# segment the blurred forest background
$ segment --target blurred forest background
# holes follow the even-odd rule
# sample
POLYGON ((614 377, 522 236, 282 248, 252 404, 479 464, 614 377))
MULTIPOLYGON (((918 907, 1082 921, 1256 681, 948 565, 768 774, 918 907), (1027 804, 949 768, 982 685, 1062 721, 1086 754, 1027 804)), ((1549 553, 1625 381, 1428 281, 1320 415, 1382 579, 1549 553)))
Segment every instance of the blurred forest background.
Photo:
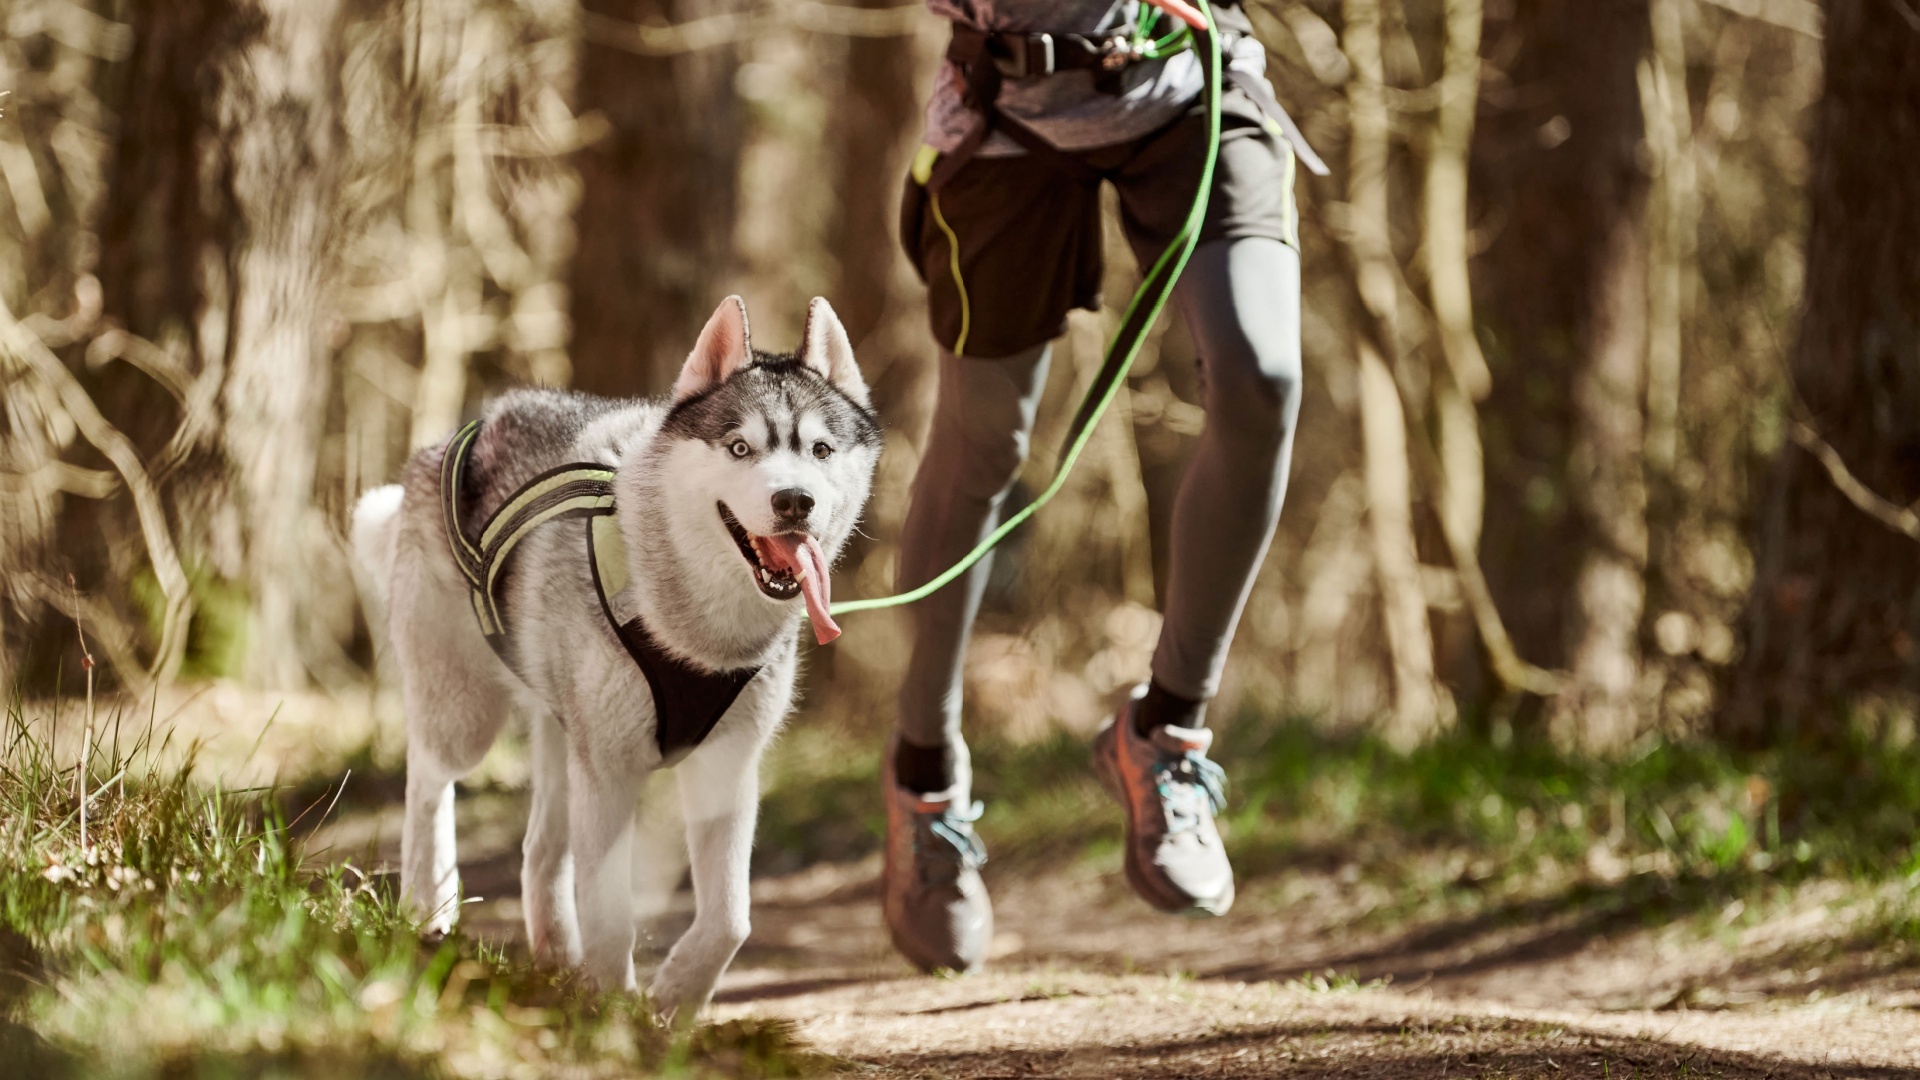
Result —
MULTIPOLYGON (((1904 0, 1248 0, 1278 92, 1335 171, 1301 185, 1309 384, 1291 498, 1236 646, 1227 697, 1274 702, 1410 744, 1451 727, 1616 752, 1650 732, 1772 746, 1911 736, 1920 654, 1920 13, 1904 0)), ((30 698, 78 685, 80 617, 112 683, 144 695, 167 682, 229 677, 272 692, 364 686, 375 662, 342 537, 354 499, 509 385, 540 382, 620 395, 663 391, 719 296, 744 294, 762 347, 791 346, 807 297, 827 295, 847 322, 889 433, 868 527, 837 573, 840 597, 890 592, 897 536, 934 389, 922 290, 894 242, 895 205, 945 27, 917 4, 886 0, 0 0, 0 679, 30 698)), ((1185 330, 1164 325, 1064 495, 1004 549, 968 670, 976 722, 1017 738, 1088 726, 1147 669, 1174 485, 1202 415, 1185 330)), ((807 707, 863 730, 885 721, 906 623, 886 612, 853 616, 840 643, 812 653, 807 707)), ((1057 359, 1029 484, 1050 476, 1064 423, 1117 315, 1080 313, 1057 359)), ((1137 271, 1117 256, 1106 296, 1128 296, 1137 271)))

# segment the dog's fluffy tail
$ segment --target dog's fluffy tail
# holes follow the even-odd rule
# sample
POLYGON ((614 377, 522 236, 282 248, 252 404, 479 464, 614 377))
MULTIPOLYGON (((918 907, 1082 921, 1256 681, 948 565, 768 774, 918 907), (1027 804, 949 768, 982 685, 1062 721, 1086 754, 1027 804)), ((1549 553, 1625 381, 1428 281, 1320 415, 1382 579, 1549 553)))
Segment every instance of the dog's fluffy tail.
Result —
POLYGON ((383 652, 386 644, 389 588, 397 551, 400 512, 405 489, 399 485, 389 485, 367 491, 357 502, 352 515, 351 536, 356 573, 356 582, 374 639, 376 652, 383 652))

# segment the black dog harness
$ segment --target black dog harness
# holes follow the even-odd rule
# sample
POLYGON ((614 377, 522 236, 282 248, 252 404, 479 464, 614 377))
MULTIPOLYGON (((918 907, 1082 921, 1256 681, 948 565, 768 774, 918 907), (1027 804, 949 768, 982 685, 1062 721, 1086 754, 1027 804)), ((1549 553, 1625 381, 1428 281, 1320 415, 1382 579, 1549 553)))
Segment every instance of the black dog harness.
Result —
POLYGON ((656 707, 656 740, 663 758, 672 763, 701 744, 760 669, 756 667, 727 671, 709 671, 670 654, 657 642, 638 615, 622 623, 615 616, 609 599, 629 583, 625 546, 615 517, 614 470, 588 462, 563 465, 540 474, 518 489, 483 524, 477 542, 463 531, 461 507, 467 460, 481 424, 476 419, 452 437, 443 460, 441 490, 446 529, 455 563, 469 584, 471 600, 483 636, 496 655, 514 671, 500 596, 506 563, 514 548, 539 525, 562 519, 585 519, 588 563, 601 610, 609 629, 644 675, 656 707))
MULTIPOLYGON (((942 154, 926 180, 928 190, 937 191, 972 157, 993 130, 1001 131, 1021 147, 1065 174, 1086 184, 1099 179, 1091 168, 1057 148, 1029 126, 997 110, 997 102, 1004 79, 1041 77, 1071 70, 1092 70, 1096 87, 1107 93, 1119 93, 1121 71, 1142 58, 1134 53, 1131 34, 1125 30, 1099 36, 1059 33, 991 32, 955 22, 946 56, 967 78, 966 103, 982 112, 983 120, 952 153, 942 154)), ((1275 131, 1291 144, 1299 160, 1315 175, 1328 176, 1328 170, 1263 78, 1228 66, 1225 77, 1249 96, 1275 131)), ((1221 32, 1222 55, 1229 55, 1242 33, 1227 28, 1221 32)))

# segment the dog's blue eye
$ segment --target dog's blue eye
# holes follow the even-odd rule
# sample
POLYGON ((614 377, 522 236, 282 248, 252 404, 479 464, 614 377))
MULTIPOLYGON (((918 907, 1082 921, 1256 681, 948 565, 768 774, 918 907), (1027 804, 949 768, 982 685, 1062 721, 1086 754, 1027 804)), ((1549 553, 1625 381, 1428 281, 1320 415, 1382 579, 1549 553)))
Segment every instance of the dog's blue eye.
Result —
POLYGON ((834 451, 832 447, 823 441, 815 443, 812 450, 814 456, 818 459, 823 460, 831 456, 834 451))
POLYGON ((747 441, 743 439, 736 439, 729 446, 729 450, 733 457, 738 458, 743 458, 747 456, 751 453, 751 448, 747 441))

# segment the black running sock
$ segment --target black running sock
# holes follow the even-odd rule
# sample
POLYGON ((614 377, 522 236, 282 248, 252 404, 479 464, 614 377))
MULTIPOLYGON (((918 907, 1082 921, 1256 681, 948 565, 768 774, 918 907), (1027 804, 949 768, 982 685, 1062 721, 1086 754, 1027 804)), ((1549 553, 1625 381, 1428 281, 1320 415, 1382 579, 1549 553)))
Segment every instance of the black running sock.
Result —
POLYGON ((893 759, 895 779, 900 786, 919 794, 930 794, 946 791, 954 782, 954 755, 951 746, 921 747, 913 744, 904 739, 897 739, 893 759))
POLYGON ((1136 733, 1143 737, 1150 737, 1154 729, 1169 725, 1186 728, 1199 728, 1205 726, 1206 701, 1195 701, 1174 694, 1167 690, 1156 679, 1150 681, 1147 692, 1134 706, 1132 718, 1136 733))

